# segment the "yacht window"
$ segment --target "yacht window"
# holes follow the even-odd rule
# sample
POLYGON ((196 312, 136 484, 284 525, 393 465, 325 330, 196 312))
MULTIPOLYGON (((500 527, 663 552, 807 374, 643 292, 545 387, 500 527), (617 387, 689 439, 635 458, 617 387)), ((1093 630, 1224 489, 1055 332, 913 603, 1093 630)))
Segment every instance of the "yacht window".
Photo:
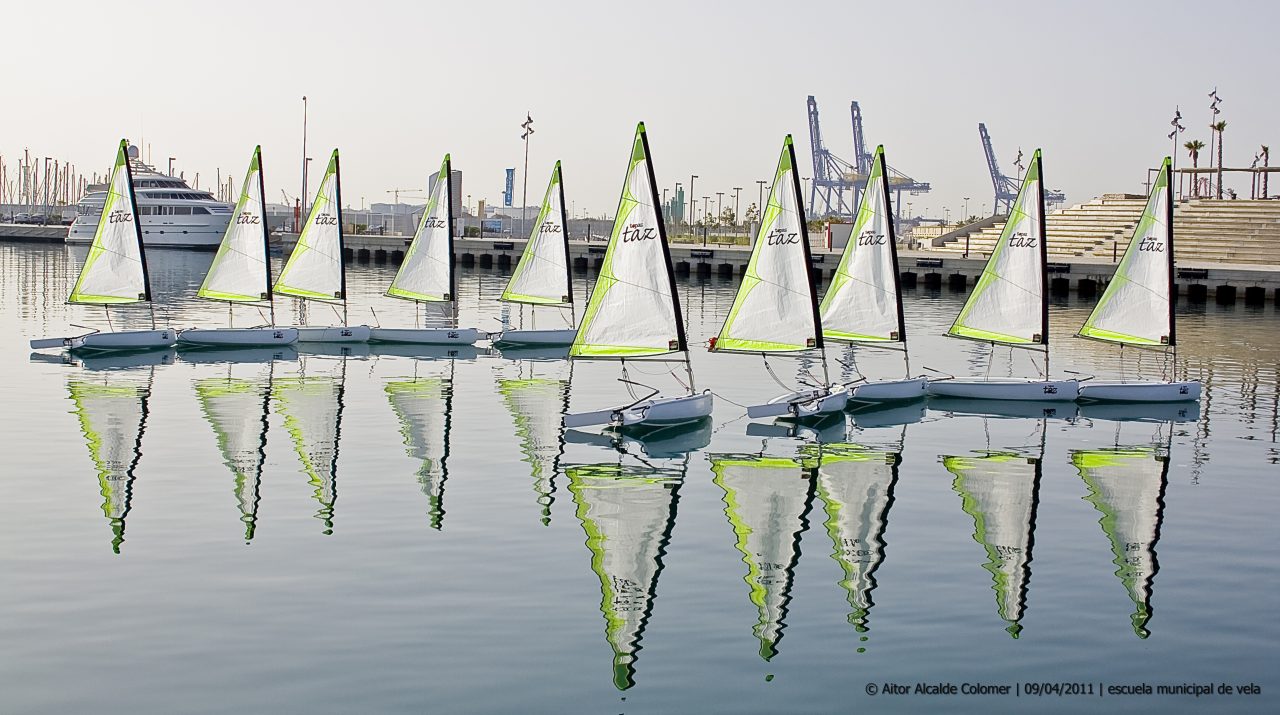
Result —
POLYGON ((138 206, 138 215, 151 215, 152 211, 151 212, 151 207, 147 206, 138 206))
POLYGON ((205 207, 191 207, 191 213, 195 215, 208 215, 211 213, 205 207))
POLYGON ((191 207, 185 206, 177 206, 172 208, 174 215, 191 215, 191 207))

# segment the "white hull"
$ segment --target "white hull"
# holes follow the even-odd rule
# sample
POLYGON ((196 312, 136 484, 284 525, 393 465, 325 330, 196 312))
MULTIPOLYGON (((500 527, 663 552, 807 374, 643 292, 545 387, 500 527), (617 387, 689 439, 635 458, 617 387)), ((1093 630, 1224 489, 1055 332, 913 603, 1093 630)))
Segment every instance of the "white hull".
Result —
POLYGON ((225 347, 248 346, 263 346, 268 347, 293 345, 299 338, 298 329, 285 327, 237 328, 204 329, 192 328, 183 330, 178 333, 178 344, 193 346, 225 347))
POLYGON ((1080 401, 1133 402, 1178 402, 1199 400, 1201 392, 1201 384, 1197 381, 1165 382, 1110 382, 1090 381, 1079 386, 1079 397, 1080 401))
POLYGON ((850 392, 849 401, 854 403, 861 402, 889 402, 921 399, 926 396, 927 379, 922 377, 897 380, 888 380, 858 383, 849 385, 850 392))
POLYGON ((371 328, 370 334, 367 339, 373 342, 402 343, 439 345, 471 345, 481 338, 481 334, 479 330, 472 328, 425 328, 421 329, 383 328, 371 328))
POLYGON ((364 325, 359 326, 297 327, 298 337, 297 342, 353 343, 362 343, 370 341, 371 327, 364 325))
POLYGON ((658 425, 671 425, 693 422, 710 416, 713 408, 713 397, 708 391, 700 394, 650 399, 628 406, 586 413, 567 414, 564 419, 564 425, 569 428, 605 424, 615 427, 628 427, 658 425))
MULTIPOLYGON (((223 229, 211 228, 192 228, 184 230, 180 228, 156 229, 145 229, 143 237, 144 248, 172 248, 216 250, 220 244, 225 228, 225 221, 223 229)), ((74 231, 67 236, 65 242, 70 245, 88 245, 92 243, 96 225, 91 228, 87 236, 74 231)))
POLYGON ((500 346, 508 345, 523 346, 569 345, 573 343, 577 333, 576 329, 563 329, 559 330, 505 330, 495 339, 494 344, 500 346))
POLYGON ((788 417, 794 419, 804 419, 843 412, 847 404, 849 393, 845 385, 833 385, 826 388, 803 390, 779 396, 764 405, 748 407, 748 416, 752 418, 775 417, 788 417))
POLYGON ((932 380, 928 382, 927 391, 929 396, 949 397, 967 399, 980 399, 1022 401, 1073 401, 1077 399, 1079 388, 1079 380, 1046 380, 1009 378, 988 380, 971 378, 954 378, 942 380, 932 380))
POLYGON ((153 330, 105 332, 96 332, 73 337, 63 338, 40 339, 31 341, 31 348, 36 349, 54 347, 65 347, 73 351, 111 351, 144 350, 171 347, 176 343, 176 331, 169 329, 153 330))

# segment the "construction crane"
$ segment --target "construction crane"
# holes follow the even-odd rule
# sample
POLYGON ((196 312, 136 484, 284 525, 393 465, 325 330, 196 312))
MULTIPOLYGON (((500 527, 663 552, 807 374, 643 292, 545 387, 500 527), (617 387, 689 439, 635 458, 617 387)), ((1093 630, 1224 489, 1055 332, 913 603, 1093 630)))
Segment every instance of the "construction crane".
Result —
MULTIPOLYGON (((808 117, 813 165, 813 173, 808 210, 810 217, 834 216, 851 216, 853 204, 845 199, 845 191, 855 192, 857 188, 857 168, 833 154, 823 145, 815 96, 809 95, 807 101, 808 117)), ((862 181, 865 186, 865 174, 862 181)))
MULTIPOLYGON (((814 172, 809 208, 810 216, 826 216, 851 217, 865 187, 874 156, 866 149, 861 110, 857 101, 851 102, 851 112, 855 160, 852 164, 832 154, 823 144, 816 101, 813 96, 808 96, 808 108, 811 144, 813 152, 814 172), (849 201, 845 200, 844 191, 849 191, 849 201)), ((890 190, 895 192, 895 213, 900 218, 902 191, 915 195, 927 192, 932 188, 928 183, 915 180, 890 166, 888 180, 890 190)))
MULTIPOLYGON (((984 123, 979 123, 978 127, 995 193, 993 208, 993 215, 1008 215, 1020 189, 1020 176, 1015 179, 1002 174, 999 167, 988 131, 984 123)), ((1058 190, 1051 190, 1046 188, 1044 192, 1046 205, 1050 207, 1057 206, 1065 203, 1065 194, 1058 190)), ((1022 153, 1019 152, 1019 161, 1022 153)))
MULTIPOLYGON (((896 220, 901 220, 902 192, 906 191, 913 195, 918 195, 931 191, 930 183, 918 181, 904 174, 891 166, 887 166, 889 189, 895 192, 893 204, 896 220)), ((863 128, 862 115, 858 101, 851 101, 851 116, 858 174, 863 177, 869 176, 874 156, 871 152, 867 151, 863 128)), ((865 186, 865 177, 857 189, 860 193, 865 186)))
MULTIPOLYGON (((418 188, 398 188, 396 189, 386 190, 386 193, 393 193, 393 205, 398 205, 401 192, 402 193, 413 193, 417 192, 419 193, 424 191, 424 189, 418 188)), ((421 196, 411 197, 412 198, 421 198, 421 196)))

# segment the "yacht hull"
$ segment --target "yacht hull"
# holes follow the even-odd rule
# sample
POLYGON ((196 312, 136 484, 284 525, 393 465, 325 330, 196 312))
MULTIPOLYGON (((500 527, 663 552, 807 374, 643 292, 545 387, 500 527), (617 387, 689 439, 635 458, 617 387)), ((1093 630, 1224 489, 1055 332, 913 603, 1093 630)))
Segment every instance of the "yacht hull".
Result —
POLYGON ((849 386, 849 402, 853 403, 866 402, 891 402, 923 399, 926 395, 927 378, 920 377, 900 380, 888 380, 858 383, 849 386))
POLYGON ((178 343, 183 345, 216 347, 259 346, 267 347, 291 345, 299 340, 299 329, 286 327, 261 327, 240 329, 228 328, 208 329, 192 328, 180 331, 178 335, 178 343))
POLYGON ((708 392, 676 397, 646 399, 633 405, 585 413, 567 414, 564 419, 564 426, 570 428, 597 425, 609 425, 615 427, 626 427, 672 425, 695 422, 710 416, 713 408, 713 396, 708 392))
POLYGON ((515 346, 556 346, 572 344, 576 336, 576 329, 563 329, 559 330, 504 330, 493 343, 498 346, 510 345, 515 346))
POLYGON ((989 380, 970 378, 955 378, 942 380, 930 380, 927 385, 927 393, 931 396, 973 399, 1007 400, 1018 401, 1073 401, 1077 399, 1079 388, 1079 381, 1073 380, 1000 379, 989 380))
POLYGON ((172 347, 176 342, 176 331, 169 329, 153 330, 104 332, 96 332, 73 337, 63 338, 40 339, 31 341, 31 348, 36 349, 54 347, 65 347, 73 351, 91 352, 96 351, 114 351, 145 350, 172 347))
POLYGON ((764 405, 748 407, 748 417, 753 418, 778 417, 789 417, 793 419, 811 418, 843 412, 847 404, 849 393, 845 385, 834 385, 826 388, 797 391, 779 396, 764 405))
POLYGON ((1083 402, 1178 402, 1199 400, 1201 392, 1201 383, 1197 381, 1163 382, 1107 382, 1092 381, 1079 385, 1079 399, 1083 402))

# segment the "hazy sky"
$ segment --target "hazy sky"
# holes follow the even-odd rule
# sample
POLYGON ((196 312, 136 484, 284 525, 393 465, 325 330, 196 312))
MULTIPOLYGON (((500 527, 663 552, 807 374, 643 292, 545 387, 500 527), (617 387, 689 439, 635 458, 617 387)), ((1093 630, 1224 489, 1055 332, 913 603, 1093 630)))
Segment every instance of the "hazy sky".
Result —
POLYGON ((1188 137, 1209 141, 1208 92, 1217 85, 1226 122, 1226 165, 1248 166, 1261 144, 1278 140, 1275 41, 1280 5, 1266 2, 630 2, 248 2, 102 2, 14 0, 6 11, 6 66, 0 150, 11 167, 23 148, 90 167, 108 167, 118 138, 144 139, 158 168, 175 155, 177 167, 209 186, 216 168, 241 174, 255 143, 262 143, 269 199, 300 191, 302 95, 309 96, 309 152, 320 168, 331 147, 341 148, 345 203, 388 201, 390 188, 422 188, 446 151, 464 173, 464 194, 499 203, 504 169, 523 164, 519 124, 530 110, 536 127, 529 159, 529 200, 537 202, 554 160, 563 159, 567 201, 596 214, 614 212, 635 121, 646 121, 659 185, 668 188, 696 173, 698 197, 743 186, 742 209, 756 197, 754 180, 770 178, 783 135, 794 134, 803 176, 812 176, 805 98, 814 93, 822 113, 825 142, 838 155, 852 160, 849 100, 861 102, 869 144, 884 143, 890 164, 933 186, 932 194, 913 198, 914 212, 958 213, 965 195, 974 214, 993 194, 975 125, 986 121, 1002 164, 1010 171, 1018 148, 1043 147, 1046 181, 1075 203, 1104 192, 1141 191, 1146 170, 1171 150, 1166 136, 1175 105, 1181 104, 1188 137))

